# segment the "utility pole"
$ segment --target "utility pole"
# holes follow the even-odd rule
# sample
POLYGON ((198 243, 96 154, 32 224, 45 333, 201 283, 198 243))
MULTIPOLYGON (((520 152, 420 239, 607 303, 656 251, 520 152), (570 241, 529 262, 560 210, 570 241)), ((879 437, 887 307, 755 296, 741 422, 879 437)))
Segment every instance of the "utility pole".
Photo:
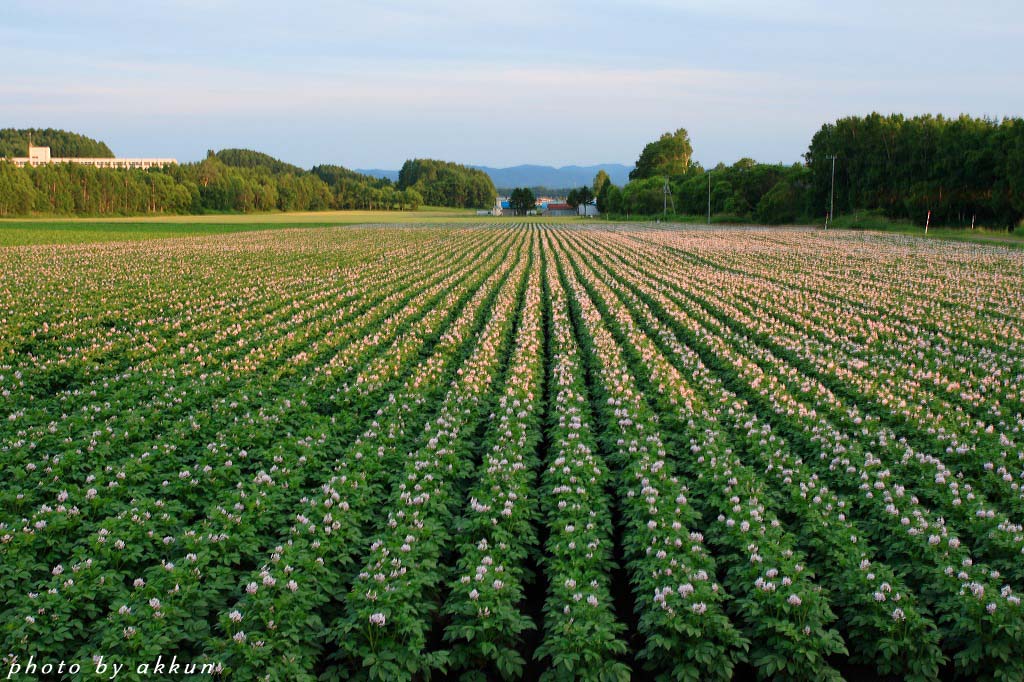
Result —
POLYGON ((707 173, 708 177, 708 193, 707 216, 707 223, 710 227, 711 221, 711 175, 712 171, 710 169, 707 173))
POLYGON ((830 200, 830 209, 828 219, 826 222, 826 229, 828 229, 829 224, 833 222, 834 218, 834 193, 835 171, 835 166, 836 154, 831 155, 832 165, 831 179, 830 200))

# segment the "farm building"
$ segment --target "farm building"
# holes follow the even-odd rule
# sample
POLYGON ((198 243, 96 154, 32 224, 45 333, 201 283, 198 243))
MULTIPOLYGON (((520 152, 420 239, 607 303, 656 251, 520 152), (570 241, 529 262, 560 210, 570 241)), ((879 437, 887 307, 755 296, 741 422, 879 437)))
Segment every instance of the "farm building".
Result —
POLYGON ((575 209, 570 205, 566 203, 549 203, 545 211, 545 215, 550 216, 570 216, 577 215, 576 209, 575 209))

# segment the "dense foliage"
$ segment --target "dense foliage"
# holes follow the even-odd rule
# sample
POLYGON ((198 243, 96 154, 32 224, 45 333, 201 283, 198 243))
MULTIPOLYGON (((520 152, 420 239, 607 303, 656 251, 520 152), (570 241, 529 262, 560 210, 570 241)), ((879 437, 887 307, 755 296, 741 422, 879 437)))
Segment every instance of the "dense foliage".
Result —
POLYGON ((406 161, 401 168, 397 185, 399 189, 415 189, 428 205, 461 208, 491 208, 498 194, 489 176, 483 171, 455 163, 428 159, 412 159, 406 161))
POLYGON ((689 163, 689 139, 667 133, 645 147, 627 185, 621 188, 606 187, 597 191, 599 209, 604 213, 642 215, 662 214, 664 180, 670 179, 677 214, 705 214, 708 210, 708 185, 710 172, 711 214, 723 218, 772 224, 823 221, 829 209, 832 186, 832 158, 835 154, 835 211, 837 216, 858 211, 879 211, 893 219, 908 219, 922 226, 930 210, 932 225, 1015 227, 1024 217, 1024 119, 987 120, 962 116, 953 120, 938 116, 903 117, 874 114, 864 117, 849 117, 824 125, 812 138, 805 163, 790 166, 763 164, 744 158, 730 166, 720 164, 709 171, 689 163))
POLYGON ((275 158, 267 154, 253 150, 232 148, 218 151, 214 155, 226 165, 231 167, 263 169, 271 174, 291 173, 296 175, 304 173, 303 169, 275 158))
POLYGON ((823 126, 813 137, 805 159, 811 171, 812 203, 827 208, 831 181, 831 155, 835 155, 835 198, 837 215, 859 209, 880 209, 890 216, 923 223, 927 212, 932 211, 932 222, 952 226, 970 226, 973 220, 986 225, 1014 226, 1024 218, 1024 118, 995 120, 966 117, 920 116, 908 118, 898 114, 886 116, 876 113, 863 117, 848 117, 823 126))
POLYGON ((22 168, 0 161, 0 215, 24 215, 31 212, 47 214, 93 216, 159 214, 197 214, 213 212, 312 211, 334 209, 355 209, 414 210, 423 204, 423 197, 414 189, 398 190, 387 181, 368 177, 338 166, 319 166, 308 172, 264 154, 247 150, 224 150, 216 154, 211 151, 202 162, 141 170, 104 169, 74 164, 53 164, 22 168))
POLYGON ((1009 682, 1024 679, 1024 561, 1024 251, 851 232, 605 229, 582 226, 319 228, 126 243, 0 249, 0 657, 6 679, 28 680, 27 662, 78 662, 87 671, 94 655, 129 667, 119 679, 164 678, 137 668, 172 656, 227 681, 372 679, 725 680, 953 679, 1009 682))
POLYGON ((686 129, 681 128, 672 133, 665 133, 657 140, 646 145, 642 151, 633 170, 629 174, 630 180, 641 180, 659 176, 675 176, 683 174, 689 169, 693 149, 686 129))
POLYGON ((509 205, 514 215, 522 216, 535 209, 536 205, 536 198, 533 192, 530 188, 514 188, 509 196, 509 205))
POLYGON ((55 129, 19 129, 7 128, 0 130, 0 158, 13 157, 27 157, 30 138, 33 146, 49 146, 53 157, 69 158, 74 157, 97 158, 113 158, 114 154, 105 143, 76 133, 55 129))
POLYGON ((574 208, 587 204, 594 199, 594 194, 592 188, 587 186, 573 189, 568 192, 566 202, 567 203, 574 208))

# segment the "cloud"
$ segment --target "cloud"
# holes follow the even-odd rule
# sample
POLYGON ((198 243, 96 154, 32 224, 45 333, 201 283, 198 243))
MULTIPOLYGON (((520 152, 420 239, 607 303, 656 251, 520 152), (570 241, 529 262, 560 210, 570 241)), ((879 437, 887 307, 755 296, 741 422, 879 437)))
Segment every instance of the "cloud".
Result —
POLYGON ((473 162, 532 161, 563 163, 632 159, 646 141, 666 130, 687 126, 702 162, 746 156, 796 161, 815 129, 835 117, 874 110, 1019 115, 1024 109, 1017 41, 1001 39, 1021 29, 1016 3, 980 0, 972 5, 914 0, 896 5, 867 0, 853 7, 803 0, 764 4, 740 0, 596 0, 505 5, 444 0, 428 4, 407 0, 292 4, 266 0, 154 0, 125 13, 122 3, 8 0, 0 41, 18 55, 18 68, 0 71, 0 104, 10 124, 99 129, 119 153, 148 153, 157 140, 162 153, 187 158, 210 147, 234 144, 281 149, 288 160, 316 162, 333 153, 373 166, 422 152, 473 162))

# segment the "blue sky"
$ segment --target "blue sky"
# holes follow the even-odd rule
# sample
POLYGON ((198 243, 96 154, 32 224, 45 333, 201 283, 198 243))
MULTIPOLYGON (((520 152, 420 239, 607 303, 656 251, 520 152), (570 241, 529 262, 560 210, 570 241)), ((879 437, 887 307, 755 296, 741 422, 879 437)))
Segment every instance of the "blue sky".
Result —
POLYGON ((680 126, 688 128, 697 159, 706 165, 750 156, 763 161, 796 162, 823 121, 869 111, 1024 116, 1024 13, 1019 0, 856 2, 658 0, 502 3, 395 0, 320 3, 217 0, 78 1, 2 0, 0 7, 0 127, 59 127, 104 139, 119 156, 172 156, 184 161, 200 159, 208 148, 252 147, 306 167, 322 161, 354 167, 398 168, 405 158, 420 156, 491 165, 633 162, 646 142, 680 126))

